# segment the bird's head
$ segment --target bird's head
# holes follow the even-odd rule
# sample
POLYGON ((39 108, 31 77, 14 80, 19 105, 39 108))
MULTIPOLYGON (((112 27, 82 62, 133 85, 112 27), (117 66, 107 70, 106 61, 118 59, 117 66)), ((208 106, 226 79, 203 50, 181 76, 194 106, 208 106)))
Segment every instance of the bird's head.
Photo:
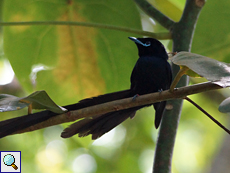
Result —
POLYGON ((162 43, 157 40, 153 38, 141 38, 129 37, 129 39, 135 42, 138 48, 139 54, 139 56, 157 56, 163 58, 167 60, 168 59, 168 55, 165 49, 165 48, 162 43))

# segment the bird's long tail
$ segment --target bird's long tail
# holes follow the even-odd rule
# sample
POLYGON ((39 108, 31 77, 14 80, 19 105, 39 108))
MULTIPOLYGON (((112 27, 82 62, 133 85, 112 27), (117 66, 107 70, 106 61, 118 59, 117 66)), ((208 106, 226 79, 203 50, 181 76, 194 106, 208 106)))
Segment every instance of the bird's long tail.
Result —
MULTIPOLYGON (((67 128, 62 132, 61 137, 66 138, 68 138, 74 135, 78 134, 79 137, 83 137, 92 134, 92 140, 96 139, 100 137, 118 125, 124 121, 128 118, 132 118, 134 117, 137 110, 145 106, 137 106, 139 107, 135 107, 123 110, 107 113, 106 114, 83 119, 74 123, 67 128)), ((156 111, 155 114, 155 127, 158 128, 160 124, 165 107, 166 103, 166 101, 155 103, 154 102, 154 107, 156 111)))
MULTIPOLYGON (((54 116, 59 115, 50 111, 46 110, 47 111, 43 111, 36 113, 22 116, 7 120, 1 121, 0 124, 0 138, 7 136, 16 132, 37 124, 47 120, 48 119, 54 116)), ((63 106, 69 111, 76 110, 91 106, 108 102, 120 99, 131 97, 130 94, 130 90, 124 90, 122 91, 116 92, 103 95, 100 95, 100 96, 82 100, 78 103, 66 106, 63 106)))
POLYGON ((74 123, 67 128, 62 132, 61 137, 66 138, 70 137, 76 134, 79 134, 79 137, 83 137, 92 134, 92 138, 93 140, 98 138, 100 137, 118 125, 124 121, 128 118, 132 118, 134 117, 137 110, 145 106, 138 106, 140 107, 136 107, 118 111, 107 113, 103 115, 93 117, 89 118, 86 118, 75 123, 74 123))
POLYGON ((155 128, 157 129, 159 127, 162 117, 163 114, 165 109, 166 103, 166 101, 164 101, 160 102, 154 103, 155 113, 155 128))

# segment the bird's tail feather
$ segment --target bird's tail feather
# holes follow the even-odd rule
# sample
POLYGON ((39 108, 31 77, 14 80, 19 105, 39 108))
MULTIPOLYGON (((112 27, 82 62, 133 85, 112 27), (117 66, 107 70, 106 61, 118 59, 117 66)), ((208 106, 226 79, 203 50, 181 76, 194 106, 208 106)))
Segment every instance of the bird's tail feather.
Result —
MULTIPOLYGON (((7 120, 1 121, 0 124, 0 138, 1 138, 14 133, 17 131, 22 130, 31 126, 35 125, 44 121, 54 116, 59 115, 50 111, 46 110, 47 111, 43 111, 36 113, 22 116, 7 120)), ((68 111, 75 110, 76 110, 87 107, 112 101, 129 97, 131 97, 130 92, 131 94, 130 90, 122 90, 124 91, 120 91, 103 95, 100 95, 100 96, 82 100, 79 102, 75 104, 64 106, 68 111)))
POLYGON ((166 101, 161 101, 163 102, 154 103, 155 113, 155 128, 157 129, 159 126, 161 122, 162 116, 164 112, 166 104, 166 101))
POLYGON ((44 121, 50 118, 55 115, 56 115, 55 113, 48 111, 44 111, 33 114, 26 115, 19 117, 18 117, 11 119, 5 120, 0 122, 0 138, 2 138, 9 135, 14 133, 17 131, 22 130, 26 128, 44 121))
POLYGON ((141 107, 136 107, 109 113, 103 115, 90 118, 86 118, 82 120, 76 122, 71 125, 62 132, 61 137, 66 138, 70 137, 76 134, 79 134, 79 137, 83 137, 92 134, 92 138, 93 140, 98 138, 100 137, 130 117, 131 118, 133 118, 134 117, 137 110, 143 107, 144 106, 139 106, 141 107))

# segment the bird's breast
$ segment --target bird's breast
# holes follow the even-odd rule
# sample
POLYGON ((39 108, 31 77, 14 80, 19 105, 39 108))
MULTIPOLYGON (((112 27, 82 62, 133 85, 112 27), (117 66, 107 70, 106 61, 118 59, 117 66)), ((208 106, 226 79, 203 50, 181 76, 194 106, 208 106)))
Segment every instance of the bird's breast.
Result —
POLYGON ((145 94, 160 91, 158 90, 163 90, 168 89, 167 87, 169 82, 168 79, 168 62, 164 59, 156 57, 141 57, 137 62, 133 70, 132 76, 131 79, 131 89, 136 90, 134 91, 138 94, 145 94))

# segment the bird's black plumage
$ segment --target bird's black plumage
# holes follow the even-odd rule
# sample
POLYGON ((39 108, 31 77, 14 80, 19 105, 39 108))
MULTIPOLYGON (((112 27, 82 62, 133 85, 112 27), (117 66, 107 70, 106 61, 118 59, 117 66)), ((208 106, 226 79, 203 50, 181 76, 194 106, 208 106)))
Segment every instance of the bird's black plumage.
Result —
MULTIPOLYGON (((128 37, 135 42, 138 48, 139 58, 132 72, 131 77, 131 86, 129 91, 128 89, 125 97, 121 95, 120 99, 128 97, 132 97, 136 95, 141 95, 160 91, 164 90, 169 89, 172 79, 171 67, 167 61, 168 57, 167 53, 164 47, 158 40, 151 38, 140 38, 128 37)), ((118 111, 108 113, 100 116, 96 116, 91 118, 86 118, 77 122, 73 124, 69 127, 65 129, 61 136, 65 138, 70 137, 76 134, 79 134, 79 136, 86 136, 92 133, 92 139, 96 139, 112 129, 128 118, 131 118, 135 115, 136 111, 144 106, 136 107, 118 111)), ((155 109, 155 126, 157 129, 161 121, 162 115, 165 109, 166 101, 155 103, 153 105, 155 109)), ((151 105, 144 105, 149 106, 151 105)))
MULTIPOLYGON (((171 68, 168 62, 167 63, 168 56, 163 45, 157 40, 152 38, 140 38, 128 37, 135 42, 138 48, 139 58, 132 72, 131 79, 131 85, 130 89, 113 93, 111 93, 88 99, 83 100, 78 103, 71 105, 64 106, 68 111, 75 110, 107 102, 125 98, 132 97, 136 95, 141 95, 159 91, 169 89, 172 79, 171 68)), ((106 114, 83 119, 74 123, 64 130, 61 135, 63 138, 67 138, 77 134, 80 136, 86 136, 92 133, 92 139, 95 139, 101 136, 124 121, 125 120, 130 117, 131 118, 135 115, 136 111, 144 106, 139 106, 133 108, 112 112, 106 114)), ((28 115, 23 116, 12 119, 7 120, 0 122, 0 138, 9 135, 18 131, 39 123, 44 121, 58 114, 48 111, 43 111, 34 114, 28 115)), ((155 116, 155 127, 158 128, 163 113, 165 108, 166 103, 164 100, 163 102, 155 103, 153 105, 156 111, 155 116)), ((151 105, 144 105, 149 106, 151 105)))

